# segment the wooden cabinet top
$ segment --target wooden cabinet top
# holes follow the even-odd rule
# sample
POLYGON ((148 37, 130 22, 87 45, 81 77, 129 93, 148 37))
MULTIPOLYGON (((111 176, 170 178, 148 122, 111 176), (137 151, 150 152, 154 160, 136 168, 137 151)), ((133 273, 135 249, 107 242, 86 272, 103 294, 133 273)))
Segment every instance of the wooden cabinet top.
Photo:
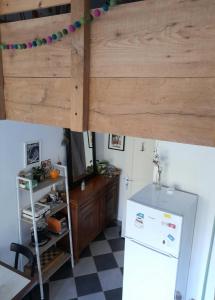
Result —
POLYGON ((70 202, 75 205, 80 205, 83 203, 84 203, 94 195, 99 192, 102 192, 107 186, 112 185, 119 179, 119 175, 111 177, 101 176, 103 175, 98 175, 86 182, 85 190, 83 191, 81 191, 81 186, 78 186, 71 190, 70 191, 70 202))

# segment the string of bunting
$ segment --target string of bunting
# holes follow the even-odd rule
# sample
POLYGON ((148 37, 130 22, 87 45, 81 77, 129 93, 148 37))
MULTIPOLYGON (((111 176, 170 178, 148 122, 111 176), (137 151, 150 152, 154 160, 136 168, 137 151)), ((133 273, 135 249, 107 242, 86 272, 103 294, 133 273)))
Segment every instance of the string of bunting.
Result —
POLYGON ((53 43, 54 42, 59 41, 63 38, 74 32, 86 24, 92 22, 94 19, 99 17, 104 13, 108 12, 110 7, 115 6, 117 1, 115 0, 108 0, 99 8, 94 9, 90 15, 89 13, 89 16, 85 18, 83 17, 79 20, 75 21, 74 23, 69 25, 63 29, 48 36, 44 38, 38 38, 33 40, 33 41, 21 43, 9 43, 11 44, 1 43, 0 46, 0 50, 21 50, 39 47, 40 46, 49 45, 53 43))

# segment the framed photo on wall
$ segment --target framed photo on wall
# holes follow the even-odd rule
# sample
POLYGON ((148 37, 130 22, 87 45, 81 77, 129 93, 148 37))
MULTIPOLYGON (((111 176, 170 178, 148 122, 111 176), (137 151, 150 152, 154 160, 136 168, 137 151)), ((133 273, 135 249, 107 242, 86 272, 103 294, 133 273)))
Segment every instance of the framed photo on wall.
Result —
POLYGON ((117 135, 113 134, 109 134, 108 143, 108 149, 118 150, 120 151, 124 151, 125 147, 125 136, 117 135))
POLYGON ((41 163, 41 141, 31 141, 33 142, 28 142, 24 143, 24 166, 27 167, 36 165, 41 163))

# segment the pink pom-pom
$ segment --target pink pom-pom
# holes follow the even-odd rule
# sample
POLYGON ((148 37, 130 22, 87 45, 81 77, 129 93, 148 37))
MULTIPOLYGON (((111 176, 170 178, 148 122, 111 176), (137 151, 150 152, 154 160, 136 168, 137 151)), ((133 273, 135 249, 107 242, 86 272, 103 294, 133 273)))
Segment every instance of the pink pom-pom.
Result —
POLYGON ((11 43, 9 46, 9 49, 13 49, 13 45, 11 43))
POLYGON ((75 26, 71 24, 71 25, 68 26, 68 28, 70 32, 74 32, 76 30, 75 26))
POLYGON ((52 42, 52 37, 50 36, 48 36, 47 39, 46 39, 48 44, 51 44, 52 42))
POLYGON ((32 43, 30 42, 28 42, 27 46, 28 48, 32 48, 32 43))
POLYGON ((95 9, 93 12, 93 14, 95 17, 99 17, 101 15, 101 11, 99 9, 95 9))

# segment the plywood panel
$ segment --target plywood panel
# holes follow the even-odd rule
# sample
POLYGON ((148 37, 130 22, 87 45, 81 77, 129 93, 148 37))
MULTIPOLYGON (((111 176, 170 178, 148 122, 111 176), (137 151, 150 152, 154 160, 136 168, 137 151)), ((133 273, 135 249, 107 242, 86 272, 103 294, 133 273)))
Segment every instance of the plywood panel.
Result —
POLYGON ((167 0, 163 1, 153 0, 126 4, 116 7, 107 14, 92 25, 91 64, 91 77, 211 77, 215 76, 215 31, 214 27, 215 17, 215 1, 209 0, 200 0, 196 1, 190 0, 167 0))
MULTIPOLYGON (((61 41, 53 43, 52 45, 39 47, 35 49, 30 49, 13 51, 3 51, 3 64, 4 76, 9 77, 71 77, 71 56, 76 54, 76 49, 72 44, 72 36, 70 35, 61 41)), ((6 43, 17 42, 25 42, 34 40, 36 38, 43 37, 67 26, 71 21, 71 14, 64 14, 31 20, 27 20, 5 24, 1 24, 2 41, 6 43)), ((78 35, 78 32, 73 35, 78 35)))
POLYGON ((168 78, 164 79, 160 78, 135 78, 131 79, 127 78, 99 78, 95 79, 91 79, 90 106, 90 112, 89 129, 93 131, 114 133, 134 136, 138 136, 196 144, 215 146, 215 78, 168 78))
POLYGON ((28 122, 45 124, 62 127, 70 127, 71 87, 71 78, 9 78, 5 77, 5 102, 7 119, 23 121, 28 122))
MULTIPOLYGON (((88 126, 88 113, 89 91, 89 77, 90 55, 90 24, 85 24, 85 26, 81 28, 78 34, 74 35, 73 40, 73 46, 76 50, 76 53, 72 52, 71 59, 71 70, 73 79, 72 84, 71 109, 71 124, 70 128, 75 131, 80 131, 87 130, 88 126)), ((90 0, 72 0, 72 18, 76 19, 80 19, 81 16, 89 17, 90 7, 90 0)))
POLYGON ((10 14, 13 13, 26 11, 31 10, 48 7, 61 5, 70 3, 70 1, 68 0, 1 0, 0 5, 0 15, 10 14))

